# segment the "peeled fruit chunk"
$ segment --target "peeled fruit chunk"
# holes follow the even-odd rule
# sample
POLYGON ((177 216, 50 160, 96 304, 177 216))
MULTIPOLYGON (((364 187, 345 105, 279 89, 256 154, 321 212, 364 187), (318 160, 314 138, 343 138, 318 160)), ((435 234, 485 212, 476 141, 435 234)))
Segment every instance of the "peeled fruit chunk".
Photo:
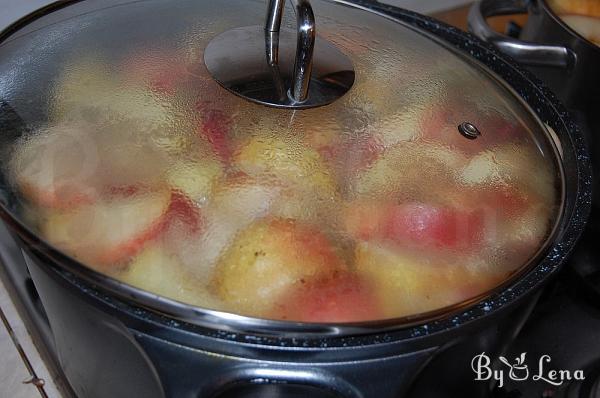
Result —
POLYGON ((245 229, 256 220, 265 216, 269 210, 279 191, 274 187, 260 185, 251 179, 240 178, 227 180, 226 184, 218 185, 212 199, 202 209, 202 229, 194 233, 190 233, 188 229, 170 231, 165 238, 168 242, 167 248, 178 254, 183 265, 192 273, 200 279, 209 280, 220 256, 240 232, 245 229))
POLYGON ((18 144, 12 156, 10 166, 10 175, 23 195, 33 203, 48 208, 71 209, 79 205, 93 203, 106 193, 132 191, 160 186, 163 182, 161 176, 162 170, 166 165, 166 155, 148 143, 135 141, 128 133, 129 124, 118 123, 110 126, 98 127, 83 123, 65 123, 39 130, 18 144))
POLYGON ((92 57, 82 58, 66 66, 65 71, 56 82, 54 88, 54 97, 51 106, 51 114, 57 119, 61 119, 68 113, 74 110, 76 104, 82 107, 91 100, 94 101, 92 92, 100 92, 104 94, 112 91, 114 78, 108 65, 103 60, 92 57))
POLYGON ((69 125, 54 126, 40 131, 17 144, 16 149, 12 156, 10 164, 10 174, 23 195, 32 202, 38 205, 49 208, 71 208, 80 204, 91 203, 96 200, 99 192, 98 177, 100 166, 100 161, 96 146, 85 126, 75 124, 69 125))
MULTIPOLYGON (((491 287, 498 281, 491 278, 482 267, 481 272, 471 271, 459 263, 447 264, 443 258, 427 257, 420 252, 414 253, 398 250, 371 242, 362 242, 357 244, 356 253, 356 272, 377 286, 377 294, 382 304, 384 313, 389 317, 394 317, 417 314, 451 305, 473 297, 491 287)), ((462 261, 470 261, 466 257, 462 261)))
POLYGON ((42 232, 49 242, 90 266, 100 269, 105 269, 118 266, 142 250, 147 242, 157 237, 164 228, 169 207, 171 195, 169 191, 164 191, 132 196, 115 198, 79 207, 69 211, 50 213, 42 226, 42 232))
POLYGON ((400 143, 418 138, 419 127, 418 122, 419 111, 415 109, 403 109, 402 111, 389 115, 388 117, 373 125, 370 128, 376 140, 381 143, 381 148, 388 148, 400 143))
POLYGON ((553 203, 556 195, 554 182, 555 178, 542 155, 517 145, 503 145, 493 150, 485 151, 471 159, 462 171, 461 179, 466 185, 478 187, 495 186, 500 188, 505 187, 512 187, 521 193, 528 192, 532 195, 536 195, 544 203, 553 203))
POLYGON ((544 241, 549 234, 551 225, 551 210, 542 206, 534 206, 527 209, 516 217, 500 219, 495 223, 490 223, 487 227, 485 233, 486 249, 486 253, 493 262, 500 268, 510 270, 515 268, 515 265, 525 264, 536 253, 537 249, 541 248, 544 241))
POLYGON ((179 161, 170 166, 167 175, 167 180, 172 188, 181 192, 199 203, 205 203, 210 197, 214 190, 215 185, 222 176, 223 172, 221 165, 217 162, 209 158, 200 160, 179 161))
POLYGON ((318 153, 304 144, 293 140, 285 141, 278 138, 253 137, 238 153, 235 160, 238 167, 245 173, 255 178, 262 183, 279 186, 281 193, 281 199, 275 203, 272 209, 274 215, 283 218, 292 218, 308 222, 322 222, 331 220, 340 199, 337 185, 329 169, 318 153))
POLYGON ((105 188, 142 187, 158 187, 164 183, 164 171, 170 164, 167 154, 150 141, 147 136, 148 132, 139 132, 135 122, 120 122, 110 124, 94 132, 94 140, 101 163, 98 180, 105 188))
MULTIPOLYGON (((309 148, 311 148, 318 152, 325 161, 331 160, 337 153, 337 149, 343 141, 341 135, 342 131, 340 125, 327 119, 322 121, 321 125, 324 128, 307 129, 304 134, 303 140, 309 148)), ((308 119, 306 122, 310 122, 308 119)))
POLYGON ((248 315, 264 316, 270 313, 274 305, 292 288, 311 279, 325 277, 345 268, 345 266, 327 237, 317 230, 290 220, 275 219, 267 220, 263 219, 253 224, 241 233, 231 244, 220 259, 216 271, 214 284, 220 297, 235 311, 248 315))
POLYGON ((301 143, 291 140, 285 141, 276 137, 252 137, 246 145, 242 147, 235 160, 239 168, 249 175, 275 178, 287 183, 297 184, 316 189, 325 197, 333 197, 336 193, 336 187, 333 179, 326 166, 317 152, 301 143))
POLYGON ((116 275, 117 279, 131 285, 168 298, 194 305, 198 305, 215 309, 219 308, 218 300, 211 295, 199 282, 182 267, 175 256, 170 255, 157 245, 150 245, 135 257, 125 270, 116 275))
POLYGON ((393 195, 396 200, 420 201, 444 201, 452 198, 459 190, 456 186, 456 175, 466 162, 466 158, 459 152, 437 145, 420 142, 404 142, 391 147, 383 152, 379 159, 357 176, 352 185, 352 190, 355 197, 377 197, 393 195))
POLYGON ((104 62, 96 59, 83 59, 66 66, 65 72, 54 88, 55 97, 52 102, 51 114, 54 120, 67 121, 83 121, 98 125, 102 123, 111 123, 118 120, 133 120, 148 129, 163 127, 170 119, 169 107, 152 92, 138 87, 128 86, 114 77, 118 76, 104 62))
POLYGON ((331 323, 336 322, 355 322, 380 319, 383 314, 373 288, 367 281, 353 274, 342 272, 326 278, 308 281, 299 285, 283 299, 275 312, 275 317, 279 319, 307 322, 331 323))

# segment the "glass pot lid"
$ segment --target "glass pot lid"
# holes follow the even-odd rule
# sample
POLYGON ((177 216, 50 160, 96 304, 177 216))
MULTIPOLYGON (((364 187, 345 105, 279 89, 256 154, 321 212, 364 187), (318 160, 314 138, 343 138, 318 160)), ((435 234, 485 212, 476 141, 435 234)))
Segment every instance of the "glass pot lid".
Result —
MULTIPOLYGON (((235 93, 207 69, 206 49, 233 30, 250 26, 265 28, 266 1, 147 0, 134 1, 79 2, 42 16, 6 37, 0 47, 0 88, 3 157, 2 180, 6 205, 14 215, 52 245, 91 268, 126 283, 184 303, 253 317, 310 322, 352 322, 405 317, 455 307, 499 287, 533 262, 546 243, 560 214, 562 183, 558 157, 546 130, 514 93, 482 67, 419 30, 338 1, 311 1, 316 23, 316 46, 333 46, 344 61, 346 91, 323 106, 282 108, 264 105, 235 93)), ((294 82, 297 48, 280 47, 280 63, 289 71, 283 81, 287 88, 294 82)), ((293 7, 283 9, 282 36, 298 29, 293 7)), ((315 49, 315 73, 324 70, 315 49)))

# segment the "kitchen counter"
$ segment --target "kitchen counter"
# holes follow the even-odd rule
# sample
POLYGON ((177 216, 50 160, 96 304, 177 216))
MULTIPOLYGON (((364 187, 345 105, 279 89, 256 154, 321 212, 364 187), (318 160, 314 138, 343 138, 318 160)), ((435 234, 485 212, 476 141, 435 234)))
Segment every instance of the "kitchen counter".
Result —
POLYGON ((4 285, 4 279, 0 283, 0 359, 0 397, 13 398, 20 398, 45 397, 54 398, 62 396, 59 392, 55 379, 43 360, 23 322, 20 315, 10 297, 7 289, 4 285))

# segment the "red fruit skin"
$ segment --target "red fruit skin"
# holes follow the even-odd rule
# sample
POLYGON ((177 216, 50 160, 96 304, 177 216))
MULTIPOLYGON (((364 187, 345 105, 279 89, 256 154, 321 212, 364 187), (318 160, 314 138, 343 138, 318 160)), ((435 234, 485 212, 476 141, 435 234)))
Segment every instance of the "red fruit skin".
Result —
POLYGON ((374 204, 359 204, 348 211, 346 217, 346 227, 351 235, 357 239, 366 241, 373 240, 381 240, 404 246, 414 246, 422 248, 460 250, 467 250, 475 248, 483 236, 485 216, 483 211, 468 211, 447 207, 441 207, 420 203, 380 205, 374 204))
POLYGON ((229 135, 233 121, 230 116, 218 109, 211 109, 207 103, 200 103, 195 107, 201 114, 201 120, 199 128, 199 135, 209 143, 213 151, 216 155, 223 163, 227 164, 231 158, 232 154, 232 147, 229 139, 229 135))
POLYGON ((20 188, 24 196, 28 198, 37 205, 42 207, 63 210, 71 209, 82 205, 93 204, 97 199, 97 195, 92 188, 88 187, 67 186, 63 187, 55 187, 52 189, 39 189, 31 184, 21 184, 20 188))
POLYGON ((448 208, 437 207, 424 204, 403 204, 395 206, 391 209, 383 229, 384 238, 397 243, 407 243, 422 246, 451 249, 466 249, 478 242, 483 232, 483 215, 479 212, 469 212, 448 208))
POLYGON ((384 315, 370 285, 355 275, 347 273, 338 273, 332 277, 325 279, 307 281, 298 287, 282 300, 277 312, 276 318, 301 322, 324 323, 357 322, 379 319, 384 315))
POLYGON ((177 225, 183 225, 190 234, 199 231, 202 225, 202 220, 199 209, 188 197, 174 190, 171 194, 170 202, 166 212, 140 234, 129 239, 104 252, 98 259, 98 263, 104 265, 115 265, 120 264, 141 252, 144 247, 150 242, 158 239, 171 228, 177 225))
POLYGON ((97 259, 98 264, 111 267, 121 264, 137 254, 143 249, 148 242, 157 238, 161 233, 163 231, 166 224, 166 219, 161 217, 148 228, 138 235, 111 248, 103 252, 97 259))
POLYGON ((184 194, 174 190, 171 195, 171 201, 165 216, 166 218, 165 223, 166 223, 165 227, 169 227, 176 223, 179 225, 183 225, 190 234, 199 233, 203 224, 203 220, 201 216, 200 208, 189 198, 184 194))
POLYGON ((83 186, 77 187, 73 185, 62 187, 56 187, 53 189, 43 190, 37 189, 30 185, 22 184, 21 189, 24 195, 29 198, 38 205, 47 208, 62 210, 67 210, 74 209, 80 206, 93 204, 103 197, 122 197, 120 198, 132 197, 142 192, 152 190, 151 187, 141 185, 111 186, 100 187, 99 189, 87 186, 83 186))
POLYGON ((150 85, 152 90, 160 94, 167 94, 171 95, 175 93, 177 85, 188 78, 189 78, 189 73, 183 65, 174 64, 166 64, 164 69, 156 71, 156 73, 151 77, 150 85))

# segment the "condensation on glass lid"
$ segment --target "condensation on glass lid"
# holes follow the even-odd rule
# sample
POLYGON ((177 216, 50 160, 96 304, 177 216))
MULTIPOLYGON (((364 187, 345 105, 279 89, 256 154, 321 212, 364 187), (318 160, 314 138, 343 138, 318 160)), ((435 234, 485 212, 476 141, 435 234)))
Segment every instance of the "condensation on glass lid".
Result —
MULTIPOLYGON (((44 64, 18 70, 4 98, 33 127, 10 144, 10 160, 4 168, 22 211, 21 218, 50 243, 91 268, 132 285, 188 304, 262 318, 312 322, 354 322, 411 316, 445 308, 485 294, 521 271, 542 249, 559 215, 562 185, 555 150, 545 130, 514 95, 488 73, 419 32, 375 15, 323 1, 313 1, 322 35, 352 59, 356 74, 353 88, 329 106, 297 111, 267 108, 230 94, 213 80, 202 63, 202 51, 211 38, 228 29, 262 21, 264 10, 224 0, 216 8, 209 2, 183 0, 173 10, 162 0, 142 8, 132 4, 86 14, 77 40, 55 43, 44 52, 44 64), (26 102, 27 87, 17 86, 43 71, 48 78, 37 87, 39 102, 26 102), (155 27, 155 7, 188 23, 155 27), (112 37, 132 37, 128 40, 108 40, 112 37)), ((33 52, 47 31, 39 29, 0 47, 0 73, 4 75, 24 49, 33 52)), ((295 23, 293 13, 287 13, 283 24, 295 23)))

